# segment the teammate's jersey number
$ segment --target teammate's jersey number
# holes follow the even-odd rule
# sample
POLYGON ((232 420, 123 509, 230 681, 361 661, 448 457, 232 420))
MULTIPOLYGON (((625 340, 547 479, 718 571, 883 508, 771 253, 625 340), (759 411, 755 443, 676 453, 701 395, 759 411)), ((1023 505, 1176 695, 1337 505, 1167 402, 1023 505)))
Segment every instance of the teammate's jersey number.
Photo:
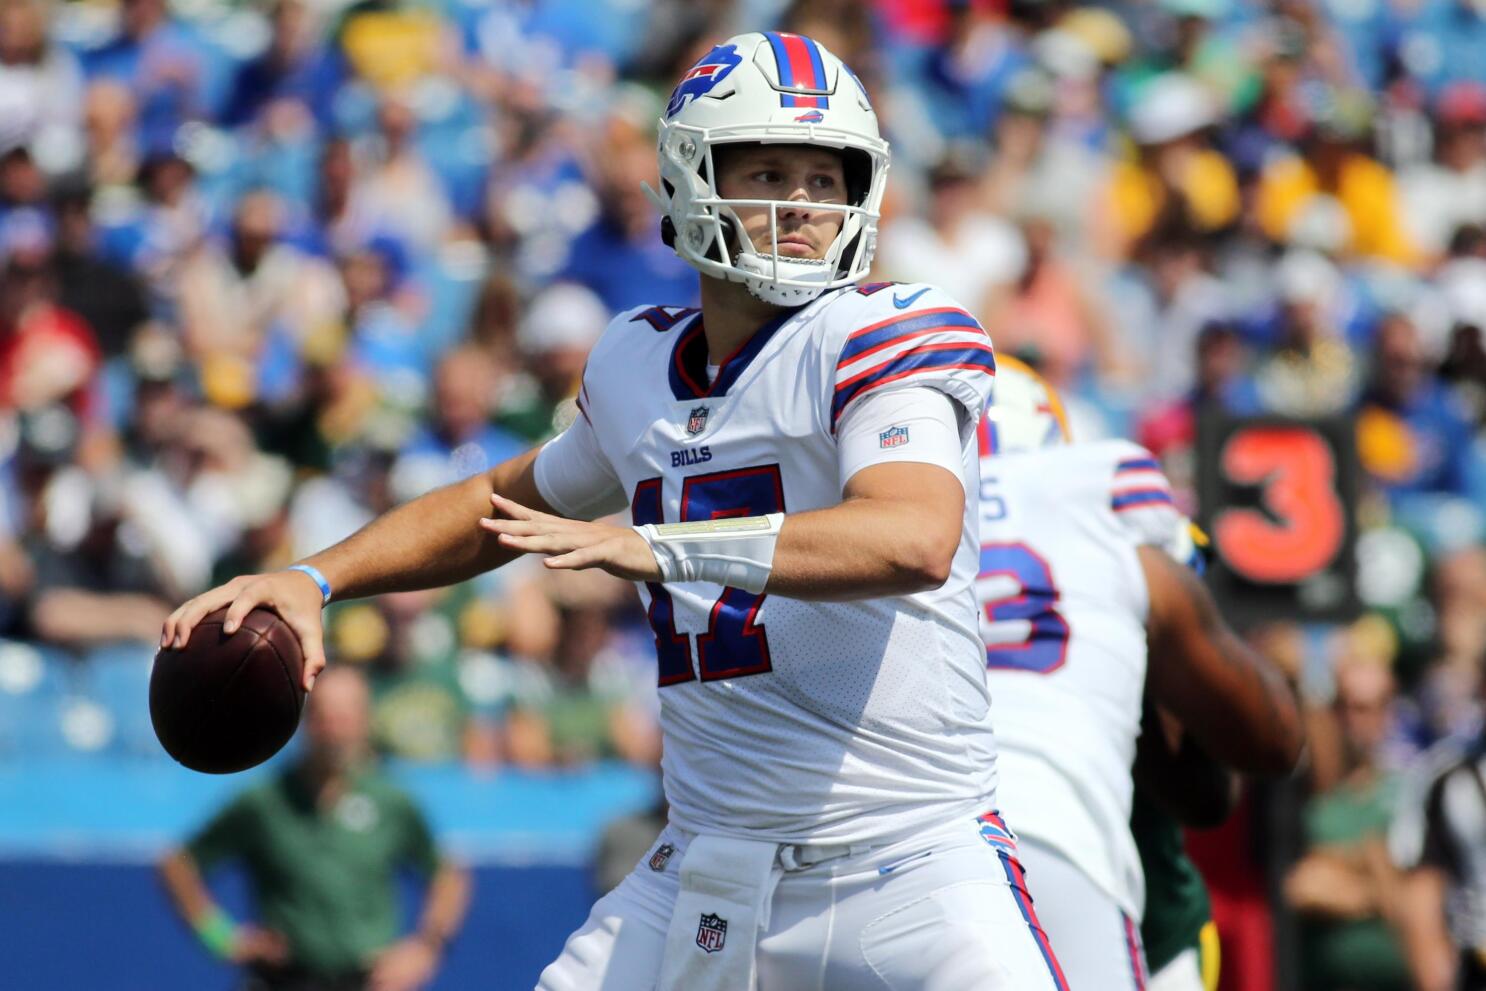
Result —
POLYGON ((990 543, 982 546, 977 587, 988 591, 987 584, 994 583, 997 591, 1005 590, 1007 578, 1016 583, 1013 590, 994 599, 981 595, 985 619, 994 626, 1019 621, 1025 624, 1025 636, 1013 642, 987 645, 987 668, 1046 674, 1056 671, 1065 663, 1070 632, 1069 624, 1057 610, 1059 595, 1047 562, 1023 542, 1010 543, 990 543))
MULTIPOLYGON (((660 687, 696 680, 710 681, 768 672, 772 668, 765 627, 755 621, 766 596, 726 587, 711 609, 707 632, 696 635, 697 664, 693 665, 690 637, 676 630, 673 600, 661 583, 647 583, 651 601, 648 617, 656 638, 660 687)), ((782 481, 777 464, 692 476, 684 479, 680 505, 680 522, 760 515, 785 511, 782 481)), ((663 524, 662 479, 654 478, 638 482, 632 502, 632 518, 636 525, 663 524)))

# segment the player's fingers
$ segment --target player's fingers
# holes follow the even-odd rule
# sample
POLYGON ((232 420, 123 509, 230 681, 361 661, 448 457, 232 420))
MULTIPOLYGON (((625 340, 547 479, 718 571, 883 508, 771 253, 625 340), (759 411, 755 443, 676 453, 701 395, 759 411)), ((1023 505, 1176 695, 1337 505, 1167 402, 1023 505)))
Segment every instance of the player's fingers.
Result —
POLYGON ((167 643, 178 649, 185 646, 193 629, 206 615, 232 602, 238 596, 238 590, 243 586, 229 583, 194 598, 179 610, 174 625, 172 639, 167 643))
POLYGON ((503 533, 499 538, 501 545, 527 553, 556 554, 565 553, 580 545, 580 541, 573 534, 546 532, 526 535, 503 533))
POLYGON ((306 692, 312 691, 316 679, 327 664, 323 644, 323 631, 317 615, 313 623, 301 620, 291 620, 290 625, 299 640, 303 659, 303 686, 306 692))
POLYGON ((604 559, 603 545, 588 545, 545 558, 544 565, 550 569, 563 570, 580 570, 601 565, 604 559))
POLYGON ((224 617, 223 632, 229 635, 234 634, 248 614, 258 606, 264 604, 265 598, 259 586, 249 586, 240 593, 232 601, 224 617))
POLYGON ((497 519, 487 517, 479 519, 479 525, 490 532, 498 534, 512 534, 524 536, 540 533, 551 529, 550 524, 542 521, 529 520, 497 519))
POLYGON ((492 493, 490 498, 493 506, 501 512, 512 518, 524 520, 536 518, 543 515, 518 503, 504 497, 496 493, 492 493))

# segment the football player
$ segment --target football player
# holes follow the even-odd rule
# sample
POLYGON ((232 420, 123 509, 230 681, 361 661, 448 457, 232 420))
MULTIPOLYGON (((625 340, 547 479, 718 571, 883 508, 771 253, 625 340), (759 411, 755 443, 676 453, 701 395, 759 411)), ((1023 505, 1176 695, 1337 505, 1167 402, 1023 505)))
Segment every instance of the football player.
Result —
POLYGON ((227 604, 229 628, 257 604, 277 608, 305 642, 308 680, 321 666, 321 601, 455 582, 529 552, 553 568, 599 568, 639 583, 657 645, 669 826, 625 881, 602 899, 539 981, 541 989, 921 989, 925 991, 1066 988, 995 807, 995 747, 972 584, 977 570, 975 427, 991 389, 995 369, 990 341, 973 316, 932 285, 861 284, 872 258, 889 154, 864 87, 843 63, 808 37, 752 33, 718 44, 681 78, 660 121, 658 203, 666 239, 701 275, 701 311, 661 305, 620 313, 593 349, 580 387, 576 422, 544 447, 395 510, 289 572, 239 578, 186 604, 167 622, 164 640, 179 643, 204 613, 227 604), (633 527, 591 521, 627 508, 633 527))
POLYGON ((1291 689, 1277 669, 1252 651, 1225 625, 1205 587, 1186 563, 1194 552, 1188 521, 1175 509, 1165 477, 1148 451, 1122 440, 1071 445, 1058 395, 1035 372, 1013 359, 1001 357, 996 396, 980 427, 980 570, 977 582, 999 751, 1001 806, 1018 831, 1018 851, 1037 887, 1040 914, 1074 990, 1142 989, 1147 976, 1138 933, 1144 900, 1141 865, 1131 833, 1132 768, 1142 717, 1144 691, 1182 724, 1204 750, 1240 771, 1284 775, 1296 764, 1303 744, 1302 727, 1291 689))

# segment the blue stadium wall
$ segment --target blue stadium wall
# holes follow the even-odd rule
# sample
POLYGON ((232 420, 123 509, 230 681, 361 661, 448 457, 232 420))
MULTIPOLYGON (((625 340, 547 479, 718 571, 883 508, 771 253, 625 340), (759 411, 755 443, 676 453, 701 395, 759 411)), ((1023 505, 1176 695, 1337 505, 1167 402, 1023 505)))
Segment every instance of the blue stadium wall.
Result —
MULTIPOLYGON (((0 991, 230 991, 235 985, 234 972, 210 957, 172 911, 152 866, 159 854, 257 775, 209 778, 156 762, 67 759, 0 764, 0 975, 0 991)), ((473 865, 475 885, 469 919, 432 988, 529 991, 541 969, 559 950, 567 933, 582 921, 594 896, 589 865, 602 825, 616 816, 643 810, 655 800, 654 778, 619 766, 547 775, 477 775, 460 768, 393 768, 394 776, 419 799, 445 846, 473 865)), ((250 904, 245 877, 229 869, 210 879, 213 888, 229 908, 247 918, 250 904)), ((410 918, 419 894, 410 880, 403 891, 410 918)))

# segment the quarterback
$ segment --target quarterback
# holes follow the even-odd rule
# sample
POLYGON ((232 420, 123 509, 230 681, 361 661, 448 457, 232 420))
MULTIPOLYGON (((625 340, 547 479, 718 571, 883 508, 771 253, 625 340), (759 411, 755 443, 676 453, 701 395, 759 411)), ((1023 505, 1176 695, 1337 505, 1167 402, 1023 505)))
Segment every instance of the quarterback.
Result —
MULTIPOLYGON (((1242 772, 1284 774, 1300 757, 1304 731, 1293 695, 1277 668, 1247 648, 1227 626, 1188 562, 1195 554, 1190 524, 1174 506, 1168 484, 1151 453, 1123 439, 1070 444, 1059 397, 1035 372, 1011 358, 1001 358, 995 401, 981 423, 980 573, 977 581, 999 752, 1001 807, 1017 829, 1018 851, 1037 887, 1039 908, 1073 990, 1141 991, 1148 985, 1139 931, 1145 898, 1142 866, 1131 831, 1133 773, 1145 695, 1181 723, 1205 752, 1242 772)), ((1193 964, 1190 985, 1161 974, 1161 986, 1202 988, 1193 964)), ((1193 791, 1199 782, 1189 779, 1166 786, 1193 791)))
POLYGON ((541 448, 394 510, 291 571, 239 578, 186 604, 168 620, 163 638, 180 640, 206 612, 229 603, 228 627, 260 603, 276 608, 300 633, 312 675, 321 665, 321 602, 455 582, 529 552, 552 568, 599 568, 638 583, 656 639, 669 826, 627 879, 600 902, 538 982, 543 991, 642 991, 1059 989, 1066 986, 995 804, 996 758, 973 585, 978 563, 976 424, 992 389, 995 360, 984 329, 953 300, 931 285, 860 284, 870 267, 889 154, 864 88, 846 66, 810 38, 755 32, 719 43, 681 78, 660 121, 658 203, 667 242, 701 274, 700 311, 659 304, 618 314, 591 352, 572 426, 541 448), (627 509, 632 526, 592 522, 627 509))

